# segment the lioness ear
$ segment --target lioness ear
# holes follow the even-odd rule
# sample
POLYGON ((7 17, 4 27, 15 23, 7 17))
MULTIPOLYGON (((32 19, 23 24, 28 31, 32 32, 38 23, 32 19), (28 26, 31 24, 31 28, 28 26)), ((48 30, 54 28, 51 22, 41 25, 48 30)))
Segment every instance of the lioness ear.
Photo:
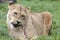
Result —
POLYGON ((16 3, 12 2, 14 1, 9 1, 8 4, 10 6, 16 3))
POLYGON ((15 5, 13 4, 16 4, 12 1, 9 1, 8 3, 8 7, 9 9, 13 9, 15 5))
POLYGON ((30 11, 30 7, 26 7, 26 10, 29 11, 30 11))

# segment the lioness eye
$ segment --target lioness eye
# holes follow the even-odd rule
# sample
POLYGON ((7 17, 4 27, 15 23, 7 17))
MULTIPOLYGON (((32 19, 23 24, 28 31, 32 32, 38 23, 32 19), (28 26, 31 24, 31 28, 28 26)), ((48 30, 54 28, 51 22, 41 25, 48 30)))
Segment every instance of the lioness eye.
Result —
POLYGON ((20 15, 23 17, 25 17, 25 15, 20 15))
POLYGON ((21 15, 22 19, 25 20, 25 15, 21 15))
POLYGON ((17 15, 17 13, 15 12, 13 13, 17 15))

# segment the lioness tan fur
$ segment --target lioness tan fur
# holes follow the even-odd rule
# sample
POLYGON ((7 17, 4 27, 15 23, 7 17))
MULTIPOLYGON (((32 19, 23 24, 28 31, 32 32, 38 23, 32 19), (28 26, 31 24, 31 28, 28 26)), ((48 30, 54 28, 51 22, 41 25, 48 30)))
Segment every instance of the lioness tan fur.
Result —
MULTIPOLYGON (((29 9, 29 8, 24 7, 18 4, 10 3, 9 4, 9 10, 7 16, 7 22, 9 33, 10 36, 18 40, 27 40, 37 36, 44 35, 48 35, 50 29, 52 24, 52 17, 51 13, 47 12, 35 13, 31 13, 29 9), (17 22, 17 21, 21 22, 22 26, 17 27, 19 26, 15 27, 12 25, 12 21, 15 25, 17 22)), ((18 24, 17 23, 17 25, 18 25, 18 24)))

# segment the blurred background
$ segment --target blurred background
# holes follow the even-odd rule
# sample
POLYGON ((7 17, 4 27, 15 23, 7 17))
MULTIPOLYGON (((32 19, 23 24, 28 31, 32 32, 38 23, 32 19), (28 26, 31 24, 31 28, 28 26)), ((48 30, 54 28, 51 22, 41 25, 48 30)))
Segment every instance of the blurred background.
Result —
MULTIPOLYGON (((34 40, 60 40, 60 0, 11 0, 12 1, 16 2, 17 1, 17 3, 27 7, 30 7, 31 8, 31 12, 42 12, 46 11, 51 12, 53 19, 52 17, 53 23, 52 24, 51 35, 47 36, 41 36, 34 40)), ((13 39, 12 38, 8 36, 8 33, 6 21, 6 17, 8 10, 8 1, 11 1, 9 0, 0 0, 0 40, 15 40, 13 39)))

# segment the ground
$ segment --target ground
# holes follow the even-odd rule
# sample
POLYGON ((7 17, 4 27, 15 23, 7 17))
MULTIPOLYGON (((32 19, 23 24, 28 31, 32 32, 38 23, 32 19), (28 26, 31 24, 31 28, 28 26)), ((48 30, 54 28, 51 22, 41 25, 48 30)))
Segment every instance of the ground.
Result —
MULTIPOLYGON (((54 1, 50 0, 52 1, 48 0, 47 1, 33 0, 17 0, 17 4, 18 3, 26 7, 30 7, 32 13, 33 12, 45 12, 46 11, 51 12, 52 16, 52 19, 53 23, 52 24, 51 35, 47 36, 41 36, 34 40, 60 40, 60 15, 59 17, 60 13, 60 1, 54 1)), ((8 6, 7 2, 3 4, 0 3, 0 40, 15 40, 13 39, 12 38, 8 36, 8 33, 6 21, 6 17, 8 9, 8 8, 7 4, 8 6)))

